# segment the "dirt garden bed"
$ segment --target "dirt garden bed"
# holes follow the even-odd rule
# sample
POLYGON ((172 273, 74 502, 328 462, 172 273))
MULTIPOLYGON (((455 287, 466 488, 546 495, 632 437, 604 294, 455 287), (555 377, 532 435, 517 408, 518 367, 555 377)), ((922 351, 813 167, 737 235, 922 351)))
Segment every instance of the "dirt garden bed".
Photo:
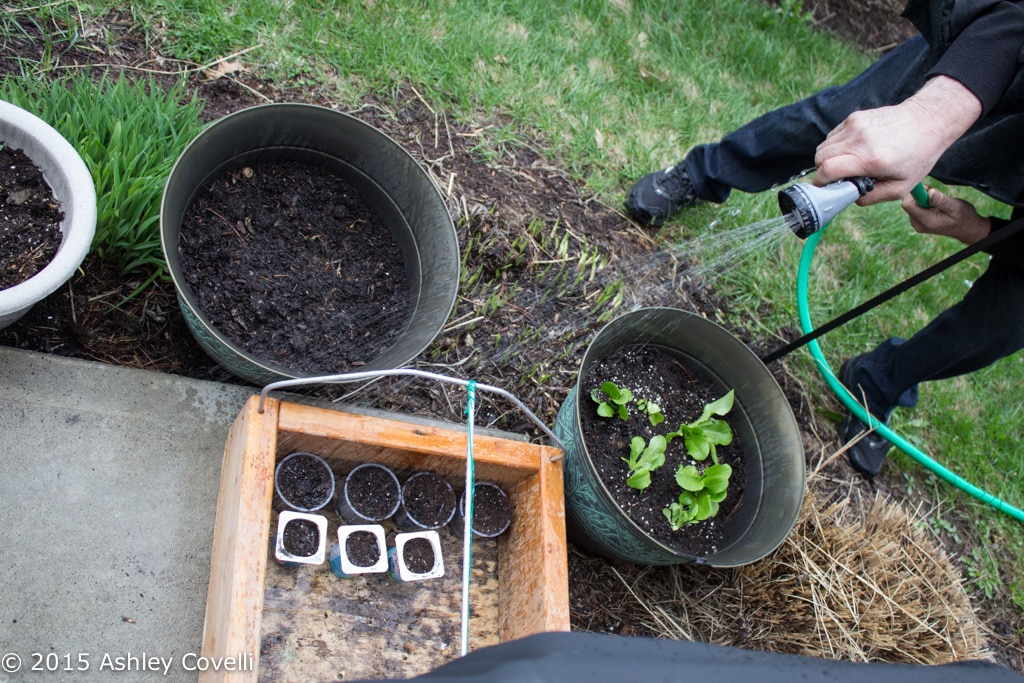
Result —
MULTIPOLYGON (((1007 595, 968 604, 951 561, 931 536, 916 531, 913 518, 884 500, 900 496, 901 480, 882 476, 873 488, 854 474, 842 457, 828 458, 837 449, 831 424, 821 422, 780 362, 770 368, 791 403, 804 435, 813 491, 804 514, 787 543, 773 557, 741 570, 710 570, 702 567, 654 568, 611 563, 569 546, 572 628, 631 635, 686 638, 761 649, 854 659, 939 662, 943 658, 980 656, 987 645, 1003 663, 1024 673, 1024 624, 1007 595), (846 606, 829 597, 830 590, 860 591, 846 606), (872 605, 869 619, 856 605, 872 605)), ((727 305, 706 288, 682 278, 686 266, 656 249, 658 237, 629 222, 616 207, 602 205, 540 153, 543 143, 523 143, 489 164, 473 151, 483 127, 497 123, 493 114, 476 121, 455 121, 408 90, 392 101, 366 100, 349 112, 389 134, 435 176, 457 224, 467 274, 490 286, 465 284, 447 327, 421 358, 433 368, 507 388, 549 425, 569 390, 585 346, 612 312, 600 297, 610 291, 625 307, 668 304, 716 317, 727 305), (577 263, 594 264, 595 278, 578 280, 577 263), (567 256, 558 256, 554 236, 566 242, 567 256), (530 265, 553 260, 561 265, 543 271, 530 265)), ((203 379, 243 383, 210 360, 189 334, 170 283, 158 283, 129 304, 114 308, 138 286, 101 260, 90 258, 71 282, 0 334, 0 344, 203 379)), ((465 397, 457 390, 394 378, 356 387, 312 390, 317 396, 435 418, 459 421, 465 397)), ((822 27, 859 39, 866 49, 882 50, 911 33, 891 1, 824 2, 812 5, 822 27)), ((194 72, 191 85, 205 103, 204 116, 210 121, 241 108, 270 101, 297 101, 334 106, 318 91, 282 92, 244 72, 214 81, 194 72)), ((101 59, 130 73, 151 62, 153 45, 135 30, 127 16, 110 15, 100 31, 91 32, 59 58, 73 64, 101 59)), ((486 398, 477 411, 480 423, 541 438, 533 424, 512 407, 486 398)), ((21 59, 38 60, 43 43, 30 25, 0 55, 0 73, 17 72, 21 59)), ((732 332, 760 353, 777 344, 736 328, 732 332)))

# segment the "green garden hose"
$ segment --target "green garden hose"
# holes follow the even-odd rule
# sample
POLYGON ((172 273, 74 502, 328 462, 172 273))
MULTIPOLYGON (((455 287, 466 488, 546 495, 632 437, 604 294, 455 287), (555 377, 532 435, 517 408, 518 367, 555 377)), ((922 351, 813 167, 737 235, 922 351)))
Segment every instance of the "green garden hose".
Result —
MULTIPOLYGON (((811 340, 807 346, 821 374, 836 395, 855 417, 876 430, 878 434, 926 468, 944 480, 987 504, 1019 521, 1024 522, 1024 511, 979 488, 955 474, 871 416, 838 379, 827 362, 816 340, 811 340)), ((800 261, 797 279, 797 300, 801 329, 806 335, 814 330, 810 318, 808 300, 808 290, 809 272, 817 244, 825 228, 806 238, 800 261)), ((927 206, 927 191, 919 183, 911 193, 919 205, 927 206)))

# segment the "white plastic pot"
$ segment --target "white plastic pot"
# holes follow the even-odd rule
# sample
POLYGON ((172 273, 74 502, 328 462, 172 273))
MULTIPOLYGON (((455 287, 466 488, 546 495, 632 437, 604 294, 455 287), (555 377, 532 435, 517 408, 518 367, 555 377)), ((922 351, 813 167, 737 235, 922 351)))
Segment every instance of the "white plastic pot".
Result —
POLYGON ((395 535, 395 546, 388 550, 388 574, 394 580, 400 582, 411 582, 442 577, 444 573, 442 550, 439 534, 436 530, 399 533, 395 535), (423 572, 417 572, 408 566, 406 556, 406 544, 416 539, 424 539, 430 544, 433 551, 433 564, 431 568, 423 572))
POLYGON ((319 565, 324 563, 326 552, 327 527, 328 522, 325 516, 292 511, 288 510, 280 513, 275 543, 275 559, 284 566, 295 567, 301 564, 319 565), (284 531, 290 522, 302 520, 315 524, 318 530, 319 540, 318 548, 312 555, 304 556, 294 555, 287 551, 284 542, 284 531))
POLYGON ((377 524, 367 524, 363 525, 342 525, 337 530, 337 543, 333 545, 329 554, 329 563, 332 570, 339 578, 350 578, 360 574, 383 573, 388 570, 388 559, 384 526, 377 524), (367 566, 357 564, 348 556, 347 544, 349 537, 358 532, 368 532, 376 538, 379 554, 376 562, 367 566))
POLYGON ((48 296, 69 280, 88 254, 95 232, 97 213, 95 188, 90 172, 74 147, 53 128, 35 115, 7 102, 0 101, 0 142, 8 148, 21 150, 40 170, 61 206, 64 216, 61 226, 63 238, 55 256, 49 264, 28 280, 12 287, 0 290, 0 329, 9 326, 30 310, 33 305, 48 296))

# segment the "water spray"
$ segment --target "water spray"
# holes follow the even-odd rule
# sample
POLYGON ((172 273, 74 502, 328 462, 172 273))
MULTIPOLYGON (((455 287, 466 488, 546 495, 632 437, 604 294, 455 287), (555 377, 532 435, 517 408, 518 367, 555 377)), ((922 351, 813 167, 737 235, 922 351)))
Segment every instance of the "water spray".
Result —
POLYGON ((856 177, 842 180, 820 187, 804 182, 796 183, 778 192, 779 206, 787 225, 797 237, 804 239, 813 234, 818 232, 832 220, 837 214, 873 189, 875 185, 875 179, 867 177, 856 177))

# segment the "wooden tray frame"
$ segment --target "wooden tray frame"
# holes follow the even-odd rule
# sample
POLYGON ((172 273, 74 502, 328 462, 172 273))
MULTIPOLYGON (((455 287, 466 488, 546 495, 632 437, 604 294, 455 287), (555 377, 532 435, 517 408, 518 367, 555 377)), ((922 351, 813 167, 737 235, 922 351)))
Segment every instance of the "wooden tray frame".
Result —
MULTIPOLYGON (((211 568, 201 654, 207 658, 243 658, 250 655, 255 664, 250 671, 207 671, 200 674, 199 681, 257 681, 261 635, 261 621, 268 554, 275 460, 280 452, 312 451, 336 465, 375 461, 396 469, 428 470, 453 479, 465 473, 466 430, 450 429, 438 423, 423 423, 344 412, 266 398, 261 413, 259 395, 249 399, 231 426, 225 447, 214 532, 211 568)), ((541 632, 569 630, 568 579, 562 474, 558 448, 474 433, 473 449, 476 478, 500 484, 508 493, 515 510, 513 528, 499 540, 499 636, 502 642, 541 632)))

